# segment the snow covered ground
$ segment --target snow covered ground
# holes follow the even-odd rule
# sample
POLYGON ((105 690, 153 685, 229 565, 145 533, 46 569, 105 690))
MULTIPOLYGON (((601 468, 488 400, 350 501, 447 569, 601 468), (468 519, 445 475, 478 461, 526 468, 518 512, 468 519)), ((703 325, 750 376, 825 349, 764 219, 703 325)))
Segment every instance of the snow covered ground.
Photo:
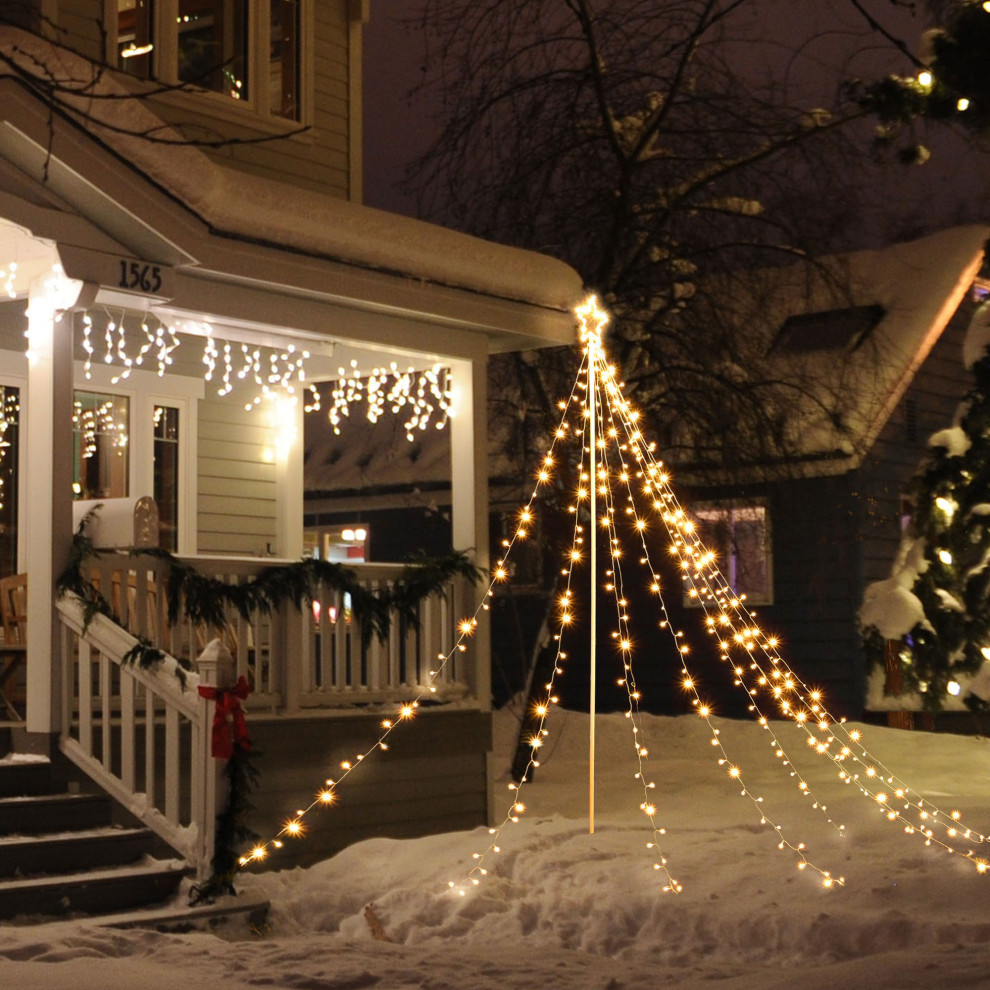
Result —
MULTIPOLYGON (((259 935, 169 934, 101 929, 79 922, 0 926, 0 986, 19 990, 174 989, 178 987, 381 988, 608 988, 717 987, 723 990, 868 988, 990 987, 990 874, 980 875, 971 862, 925 845, 922 836, 886 819, 879 804, 838 781, 835 767, 810 751, 793 725, 715 721, 730 762, 719 767, 706 723, 701 718, 642 718, 640 740, 648 745, 670 871, 683 886, 682 894, 662 893, 635 771, 629 721, 619 714, 597 719, 596 832, 588 833, 587 716, 555 710, 540 769, 522 797, 529 810, 503 831, 488 877, 464 898, 449 891, 448 880, 461 881, 491 840, 485 829, 414 840, 372 839, 308 870, 245 875, 239 889, 265 892, 273 902, 267 930, 259 935), (846 882, 826 889, 813 869, 797 870, 795 853, 778 849, 777 833, 759 822, 759 811, 725 773, 728 765, 741 767, 743 781, 787 839, 806 843, 808 859, 846 882), (775 736, 804 775, 815 798, 803 797, 771 738, 775 736), (841 834, 826 819, 846 825, 841 834)), ((958 809, 971 827, 990 831, 990 743, 986 740, 864 727, 864 742, 889 768, 945 811, 958 809)), ((497 716, 497 759, 506 764, 515 722, 505 711, 497 716)), ((507 809, 508 790, 498 792, 507 809)))

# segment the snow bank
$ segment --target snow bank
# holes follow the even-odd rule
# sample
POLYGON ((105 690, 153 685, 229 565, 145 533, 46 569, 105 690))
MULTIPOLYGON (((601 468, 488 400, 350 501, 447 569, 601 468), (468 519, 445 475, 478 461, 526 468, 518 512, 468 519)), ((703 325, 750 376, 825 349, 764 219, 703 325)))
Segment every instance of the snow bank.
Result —
MULTIPOLYGON (((990 934, 990 882, 966 862, 906 833, 902 822, 889 822, 877 804, 838 780, 835 767, 808 750, 796 725, 715 721, 729 756, 785 835, 806 842, 809 857, 847 881, 826 891, 811 871, 798 871, 793 853, 778 850, 778 837, 717 763, 705 722, 695 717, 641 719, 666 831, 663 850, 684 893, 661 894, 640 803, 629 722, 619 714, 597 720, 596 829, 588 832, 588 716, 555 710, 541 766, 525 794, 529 812, 504 830, 489 877, 466 898, 450 894, 446 881, 461 879, 491 840, 486 828, 414 840, 371 839, 309 869, 243 876, 242 892, 267 894, 274 903, 267 931, 230 942, 216 935, 101 930, 76 923, 0 927, 0 984, 24 990, 102 990, 107 986, 140 986, 145 990, 205 985, 222 989, 252 985, 285 987, 494 990, 514 985, 553 990, 628 990, 717 985, 723 990, 870 988, 896 984, 905 990, 939 985, 956 989, 987 986, 986 942, 990 934), (815 797, 803 797, 791 772, 798 767, 815 797), (774 756, 782 746, 790 763, 774 756)), ((990 827, 990 745, 986 740, 863 727, 867 746, 928 801, 959 811, 976 828, 990 827)), ((496 717, 496 766, 507 765, 517 726, 510 712, 496 717)), ((502 809, 510 797, 502 778, 497 793, 502 809)))

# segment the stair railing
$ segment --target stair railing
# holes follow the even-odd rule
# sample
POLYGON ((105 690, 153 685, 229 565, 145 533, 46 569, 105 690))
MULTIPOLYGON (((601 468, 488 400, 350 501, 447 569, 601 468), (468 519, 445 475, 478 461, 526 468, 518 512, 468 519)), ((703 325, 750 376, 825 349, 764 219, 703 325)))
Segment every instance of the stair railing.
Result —
POLYGON ((215 702, 198 695, 199 675, 184 670, 170 654, 148 668, 126 659, 138 640, 104 615, 92 615, 87 622, 82 602, 72 594, 61 597, 57 606, 60 619, 63 680, 61 694, 60 749, 94 781, 196 868, 198 878, 209 877, 218 807, 217 762, 211 756, 211 730, 215 702))

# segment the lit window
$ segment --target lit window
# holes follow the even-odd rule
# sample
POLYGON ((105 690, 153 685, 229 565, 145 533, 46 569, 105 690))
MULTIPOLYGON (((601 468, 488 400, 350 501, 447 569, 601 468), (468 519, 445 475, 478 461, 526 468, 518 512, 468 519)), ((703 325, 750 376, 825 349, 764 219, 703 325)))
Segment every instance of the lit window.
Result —
POLYGON ((74 394, 73 423, 74 461, 73 497, 81 500, 128 497, 128 460, 129 400, 124 396, 77 390, 74 394))
POLYGON ((154 411, 153 495, 158 509, 159 525, 159 546, 170 551, 177 550, 179 470, 179 410, 172 407, 156 405, 154 411))
POLYGON ((291 120, 300 120, 302 16, 300 0, 271 0, 264 4, 253 4, 245 0, 116 0, 115 46, 117 66, 129 74, 146 79, 157 78, 168 84, 177 83, 252 103, 258 110, 291 120))
POLYGON ((723 577, 737 594, 744 595, 750 604, 769 604, 772 600, 772 570, 768 512, 765 505, 728 502, 691 507, 698 535, 707 548, 716 554, 716 563, 723 577))
POLYGON ((178 81, 243 100, 248 99, 248 23, 247 0, 179 0, 177 14, 177 31, 178 81))
POLYGON ((367 561, 370 530, 366 523, 355 523, 342 526, 336 526, 323 532, 323 555, 326 560, 338 562, 363 563, 367 561))
POLYGON ((153 75, 153 51, 152 27, 154 14, 152 0, 117 0, 117 45, 118 63, 122 69, 132 75, 147 79, 153 75))

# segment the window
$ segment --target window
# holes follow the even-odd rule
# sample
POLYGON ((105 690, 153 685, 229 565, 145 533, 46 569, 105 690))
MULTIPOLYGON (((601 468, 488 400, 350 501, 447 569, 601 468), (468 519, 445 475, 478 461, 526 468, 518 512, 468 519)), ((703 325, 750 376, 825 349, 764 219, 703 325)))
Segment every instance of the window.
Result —
POLYGON ((0 578, 17 572, 18 477, 20 389, 9 386, 0 386, 0 578))
POLYGON ((336 526, 322 532, 323 540, 322 557, 326 560, 336 562, 363 563, 368 560, 369 528, 366 523, 355 523, 350 525, 336 526))
POLYGON ((153 48, 152 39, 153 9, 152 0, 117 0, 118 9, 117 18, 117 46, 118 64, 127 73, 146 79, 151 77, 153 72, 153 48))
POLYGON ((271 0, 269 43, 269 107, 271 113, 292 120, 299 120, 300 67, 299 62, 300 15, 298 0, 271 0))
POLYGON ((177 11, 177 70, 179 82, 191 84, 238 99, 247 100, 250 96, 248 85, 248 29, 246 0, 179 0, 177 11))
POLYGON ((749 604, 769 604, 772 600, 772 582, 771 551, 767 507, 759 504, 728 502, 696 506, 691 509, 699 536, 706 547, 717 555, 717 564, 723 576, 737 595, 745 595, 749 604))
POLYGON ((77 390, 74 394, 73 423, 74 461, 73 498, 85 500, 127 497, 129 493, 128 477, 129 467, 128 447, 129 435, 129 400, 125 397, 111 394, 77 390))
POLYGON ((788 318, 782 326, 770 349, 772 353, 800 354, 830 350, 855 350, 882 320, 886 314, 884 307, 878 304, 794 315, 788 318))
POLYGON ((145 79, 158 78, 167 84, 180 83, 251 104, 260 112, 291 120, 300 120, 301 61, 300 50, 302 37, 301 0, 268 0, 254 5, 247 0, 116 0, 115 45, 117 65, 125 72, 145 79))
POLYGON ((179 409, 169 406, 155 405, 153 415, 153 496, 157 505, 159 518, 159 547, 173 552, 177 550, 178 540, 179 466, 179 409))

